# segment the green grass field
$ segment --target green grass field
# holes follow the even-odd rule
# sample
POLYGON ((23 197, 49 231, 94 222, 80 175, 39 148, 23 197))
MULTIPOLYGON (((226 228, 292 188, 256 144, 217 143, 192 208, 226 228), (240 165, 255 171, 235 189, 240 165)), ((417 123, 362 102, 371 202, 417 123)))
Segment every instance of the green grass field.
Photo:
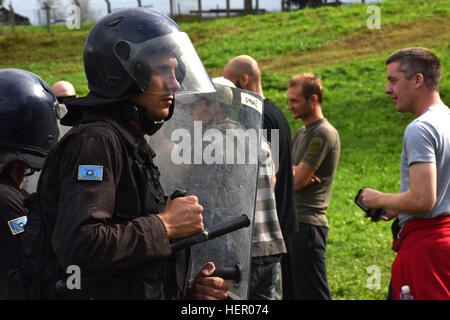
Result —
MULTIPOLYGON (((381 29, 367 29, 366 22, 371 13, 367 13, 367 5, 358 4, 332 8, 309 9, 287 13, 275 13, 198 22, 180 23, 182 29, 189 34, 211 76, 218 76, 229 59, 239 54, 249 54, 257 59, 263 70, 263 92, 282 108, 289 121, 293 134, 303 123, 294 119, 286 108, 286 89, 289 76, 302 72, 314 72, 322 77, 325 89, 323 108, 325 116, 339 130, 342 150, 330 207, 327 214, 330 222, 327 255, 328 276, 333 299, 346 300, 355 299, 362 300, 385 299, 390 278, 390 266, 395 256, 391 249, 390 223, 372 223, 363 218, 363 214, 352 201, 359 188, 370 187, 389 192, 397 192, 399 187, 399 171, 403 132, 407 124, 413 119, 411 115, 396 113, 392 101, 385 93, 385 60, 388 54, 403 47, 422 46, 430 48, 440 58, 443 69, 440 91, 445 104, 450 105, 450 24, 450 0, 387 0, 378 4, 381 10, 381 29), (368 288, 371 274, 367 269, 375 265, 381 273, 379 288, 368 288)), ((84 42, 92 24, 84 25, 82 30, 69 30, 62 26, 54 26, 50 35, 45 32, 45 27, 17 27, 18 35, 10 35, 10 27, 0 27, 0 68, 22 68, 36 73, 50 84, 61 79, 72 81, 81 96, 88 94, 82 59, 84 42)))

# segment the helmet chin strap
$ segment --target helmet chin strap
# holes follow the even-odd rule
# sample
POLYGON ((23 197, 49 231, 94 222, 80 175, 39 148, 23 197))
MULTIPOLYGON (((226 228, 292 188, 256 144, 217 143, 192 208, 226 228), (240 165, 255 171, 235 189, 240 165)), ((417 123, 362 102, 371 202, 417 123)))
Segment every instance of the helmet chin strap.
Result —
MULTIPOLYGON (((172 110, 168 117, 164 119, 160 120, 155 120, 148 116, 146 110, 143 106, 137 104, 133 104, 128 110, 129 118, 130 120, 139 121, 142 126, 143 131, 148 135, 152 135, 158 131, 162 126, 166 120, 170 118, 172 114, 172 110)), ((170 107, 173 108, 173 106, 170 107)))

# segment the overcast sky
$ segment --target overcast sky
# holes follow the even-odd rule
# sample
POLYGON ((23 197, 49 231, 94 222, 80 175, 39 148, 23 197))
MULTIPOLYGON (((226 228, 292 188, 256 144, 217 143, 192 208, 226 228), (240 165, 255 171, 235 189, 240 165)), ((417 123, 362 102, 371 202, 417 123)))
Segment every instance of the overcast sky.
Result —
MULTIPOLYGON (((32 24, 37 24, 37 0, 3 0, 6 7, 11 1, 16 12, 29 18, 32 24)), ((170 13, 170 9, 169 0, 142 0, 142 6, 151 6, 152 9, 168 14, 170 13)), ((281 0, 259 0, 259 8, 269 11, 281 11, 281 0)), ((198 2, 197 0, 174 0, 175 11, 179 6, 182 11, 195 10, 198 2)), ((90 7, 97 13, 98 17, 103 17, 107 12, 105 0, 90 0, 90 7)), ((221 9, 226 7, 226 0, 203 0, 202 3, 203 10, 215 9, 218 5, 221 9)), ((137 6, 137 0, 109 0, 113 9, 137 6)), ((244 0, 230 0, 230 4, 231 8, 242 9, 244 0)), ((65 8, 71 1, 69 0, 59 0, 65 8)), ((342 0, 342 2, 359 2, 362 0, 342 0)), ((374 2, 375 0, 365 2, 374 2)), ((253 0, 253 4, 257 1, 253 0)))

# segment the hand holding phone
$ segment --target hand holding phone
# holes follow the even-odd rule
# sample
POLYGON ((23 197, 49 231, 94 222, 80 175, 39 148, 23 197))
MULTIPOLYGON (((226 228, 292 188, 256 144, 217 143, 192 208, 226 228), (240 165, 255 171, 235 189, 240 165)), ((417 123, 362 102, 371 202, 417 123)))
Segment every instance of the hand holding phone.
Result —
POLYGON ((364 189, 360 189, 358 192, 357 196, 355 197, 354 201, 374 222, 378 222, 382 217, 387 215, 387 211, 385 209, 381 208, 372 208, 370 209, 365 206, 362 201, 361 197, 361 193, 364 189))

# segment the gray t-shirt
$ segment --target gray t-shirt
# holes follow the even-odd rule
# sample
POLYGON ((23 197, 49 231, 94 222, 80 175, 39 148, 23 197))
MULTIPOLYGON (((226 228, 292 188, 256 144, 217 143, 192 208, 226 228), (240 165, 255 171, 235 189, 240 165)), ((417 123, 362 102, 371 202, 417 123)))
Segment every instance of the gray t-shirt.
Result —
POLYGON ((403 148, 401 164, 401 173, 400 192, 405 192, 410 189, 409 170, 409 166, 414 163, 418 162, 427 163, 435 163, 437 172, 437 196, 435 205, 431 211, 421 214, 417 214, 399 213, 400 225, 404 225, 409 220, 420 218, 433 218, 442 215, 450 215, 450 111, 448 107, 444 105, 430 106, 424 113, 409 124, 406 129, 403 140, 403 148))

